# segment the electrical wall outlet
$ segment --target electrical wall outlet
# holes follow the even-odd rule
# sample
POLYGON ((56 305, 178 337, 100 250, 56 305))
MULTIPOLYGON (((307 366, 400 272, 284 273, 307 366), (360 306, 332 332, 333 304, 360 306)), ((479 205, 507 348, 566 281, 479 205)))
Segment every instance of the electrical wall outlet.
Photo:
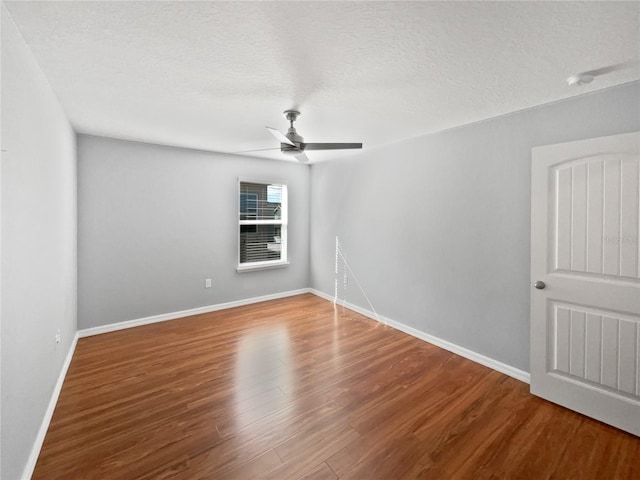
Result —
POLYGON ((212 286, 212 280, 210 279, 205 279, 205 288, 211 288, 212 286))
POLYGON ((57 330, 55 337, 56 344, 59 344, 61 341, 61 331, 62 330, 58 329, 57 330))

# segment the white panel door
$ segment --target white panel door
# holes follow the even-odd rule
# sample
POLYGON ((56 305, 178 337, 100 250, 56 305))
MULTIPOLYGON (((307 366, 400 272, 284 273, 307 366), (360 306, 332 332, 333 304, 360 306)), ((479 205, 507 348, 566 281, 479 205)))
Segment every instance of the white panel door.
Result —
POLYGON ((534 148, 532 164, 531 305, 531 392, 539 396, 634 434, 640 436, 640 176, 639 157, 640 133, 626 134, 534 148))

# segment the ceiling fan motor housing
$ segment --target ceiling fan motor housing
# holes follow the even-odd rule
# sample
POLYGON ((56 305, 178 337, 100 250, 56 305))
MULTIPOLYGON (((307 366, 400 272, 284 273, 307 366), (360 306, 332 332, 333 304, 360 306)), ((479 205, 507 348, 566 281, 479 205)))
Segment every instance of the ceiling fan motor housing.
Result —
POLYGON ((294 128, 290 127, 286 136, 288 138, 295 144, 295 146, 283 143, 281 143, 281 151, 286 154, 294 155, 299 153, 303 151, 303 148, 301 148, 301 144, 303 144, 304 140, 303 136, 298 135, 294 128))

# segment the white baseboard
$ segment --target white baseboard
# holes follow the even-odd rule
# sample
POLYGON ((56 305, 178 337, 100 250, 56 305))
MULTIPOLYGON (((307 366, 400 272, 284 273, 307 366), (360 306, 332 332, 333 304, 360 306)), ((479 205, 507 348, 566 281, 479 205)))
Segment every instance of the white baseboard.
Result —
MULTIPOLYGON (((388 318, 374 312, 341 300, 336 298, 336 303, 349 309, 403 332, 485 366, 516 379, 526 383, 530 383, 530 375, 529 373, 458 345, 388 318)), ((310 289, 311 293, 330 301, 334 302, 334 297, 314 289, 310 289)))
POLYGON ((288 297, 311 292, 309 288, 295 290, 229 302, 190 309, 125 321, 101 326, 84 329, 78 331, 79 338, 101 334, 144 325, 176 319, 194 315, 200 314, 257 303, 277 299, 288 297))
POLYGON ((46 411, 23 472, 22 479, 29 480, 33 473, 47 432, 66 376, 69 367, 76 348, 77 342, 79 337, 77 331, 73 339, 68 352, 66 356, 53 391, 46 411))

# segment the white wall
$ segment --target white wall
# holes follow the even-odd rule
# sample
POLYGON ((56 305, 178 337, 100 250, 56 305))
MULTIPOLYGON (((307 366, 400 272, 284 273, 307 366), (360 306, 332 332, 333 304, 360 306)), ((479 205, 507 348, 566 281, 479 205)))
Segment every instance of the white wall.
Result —
POLYGON ((2 133, 1 224, 1 384, 2 398, 1 425, 1 450, 2 462, 0 477, 4 480, 14 480, 21 477, 76 330, 76 173, 75 134, 52 91, 6 10, 2 4, 2 133), (55 344, 56 329, 61 329, 62 342, 55 344))
MULTIPOLYGON (((586 95, 459 128, 402 142, 379 150, 364 151, 357 157, 312 166, 311 231, 311 286, 332 296, 334 292, 335 237, 339 236, 351 267, 378 313, 396 321, 526 371, 529 364, 529 285, 531 148, 536 146, 640 130, 640 83, 635 83, 586 95)), ((367 309, 369 305, 351 277, 345 290, 339 277, 339 297, 367 309)))
POLYGON ((309 285, 309 166, 296 163, 244 157, 81 135, 78 140, 79 184, 79 328, 86 328, 304 288, 309 285), (289 185, 289 266, 275 269, 237 273, 238 227, 238 176, 250 179, 280 182, 289 185), (213 288, 204 289, 205 278, 211 278, 213 288))

